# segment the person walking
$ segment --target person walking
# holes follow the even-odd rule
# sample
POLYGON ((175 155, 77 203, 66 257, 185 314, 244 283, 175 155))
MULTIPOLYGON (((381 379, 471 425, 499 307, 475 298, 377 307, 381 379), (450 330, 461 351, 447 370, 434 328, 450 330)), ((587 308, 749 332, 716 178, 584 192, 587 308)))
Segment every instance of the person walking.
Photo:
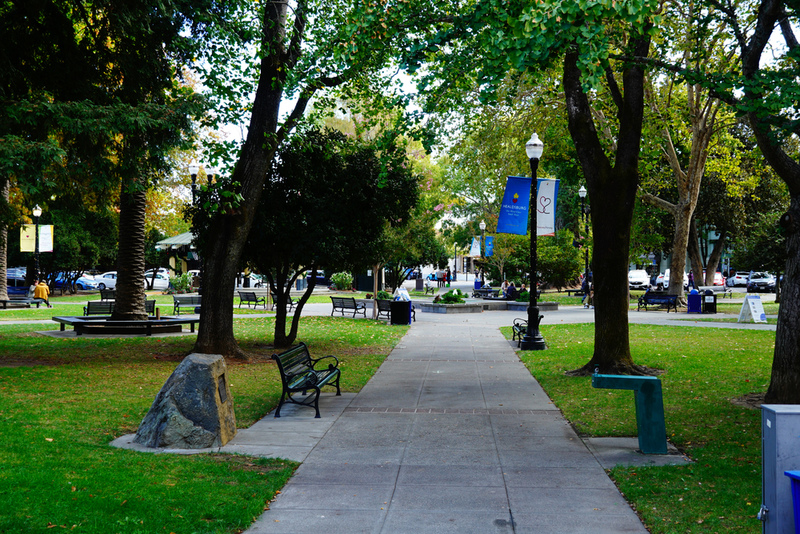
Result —
POLYGON ((690 289, 695 289, 696 287, 694 281, 694 277, 693 272, 691 269, 688 275, 688 285, 690 289))
POLYGON ((35 287, 33 298, 43 300, 46 304, 48 308, 52 308, 52 306, 49 302, 49 295, 50 291, 48 286, 43 280, 39 280, 35 287))

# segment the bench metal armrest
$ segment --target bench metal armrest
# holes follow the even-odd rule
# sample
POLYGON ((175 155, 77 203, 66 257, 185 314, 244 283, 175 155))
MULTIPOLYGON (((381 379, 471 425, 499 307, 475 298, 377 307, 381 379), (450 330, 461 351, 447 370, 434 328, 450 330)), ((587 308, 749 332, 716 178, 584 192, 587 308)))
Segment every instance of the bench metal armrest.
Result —
POLYGON ((324 356, 320 358, 315 359, 311 358, 312 364, 312 368, 316 369, 316 364, 322 360, 331 359, 335 360, 335 364, 330 362, 328 365, 328 369, 338 368, 339 361, 338 358, 332 355, 327 355, 329 356, 324 356))

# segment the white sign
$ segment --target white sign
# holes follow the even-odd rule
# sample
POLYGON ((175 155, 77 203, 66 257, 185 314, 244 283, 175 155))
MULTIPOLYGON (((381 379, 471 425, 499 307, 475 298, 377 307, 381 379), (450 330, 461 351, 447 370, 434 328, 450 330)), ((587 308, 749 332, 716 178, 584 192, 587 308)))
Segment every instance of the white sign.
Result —
POLYGON ((758 295, 747 295, 741 309, 738 320, 739 323, 749 322, 760 323, 767 323, 762 301, 758 295))
POLYGON ((479 238, 475 237, 474 236, 471 246, 469 254, 470 256, 477 257, 481 256, 481 249, 480 242, 479 238))
POLYGON ((555 236, 555 223, 556 203, 559 180, 543 180, 538 181, 538 186, 536 207, 537 211, 537 236, 555 236))

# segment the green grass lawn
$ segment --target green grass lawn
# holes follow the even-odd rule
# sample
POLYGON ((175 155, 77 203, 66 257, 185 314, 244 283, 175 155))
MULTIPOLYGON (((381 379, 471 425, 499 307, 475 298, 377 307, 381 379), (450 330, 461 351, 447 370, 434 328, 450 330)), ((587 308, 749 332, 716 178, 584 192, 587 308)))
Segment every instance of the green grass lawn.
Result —
MULTIPOLYGON (((56 339, 34 333, 38 330, 58 328, 54 325, 0 325, 0 533, 37 533, 63 529, 87 533, 194 533, 235 533, 247 528, 263 511, 297 466, 293 462, 228 455, 157 455, 110 448, 107 443, 119 436, 134 432, 164 382, 192 346, 194 336, 162 338, 93 339, 89 337, 56 339)), ((341 359, 343 391, 359 391, 407 329, 378 322, 324 317, 307 317, 301 323, 299 339, 308 342, 312 355, 335 354, 341 359)), ((228 371, 238 428, 246 428, 273 409, 280 395, 280 382, 276 367, 270 359, 273 318, 235 319, 236 334, 243 348, 253 356, 253 363, 229 363, 228 371)))
MULTIPOLYGON (((761 525, 755 518, 761 499, 761 411, 734 405, 731 400, 748 394, 765 392, 769 381, 775 333, 766 331, 651 326, 630 324, 631 352, 636 363, 663 370, 662 380, 666 423, 669 440, 695 462, 689 466, 616 468, 610 474, 653 533, 761 532, 761 525)), ((594 340, 594 325, 562 325, 541 327, 549 350, 521 353, 523 361, 578 432, 594 436, 636 436, 634 401, 630 392, 592 388, 590 377, 573 378, 564 376, 565 371, 580 367, 590 359, 594 340)), ((510 337, 510 327, 503 330, 510 337)))

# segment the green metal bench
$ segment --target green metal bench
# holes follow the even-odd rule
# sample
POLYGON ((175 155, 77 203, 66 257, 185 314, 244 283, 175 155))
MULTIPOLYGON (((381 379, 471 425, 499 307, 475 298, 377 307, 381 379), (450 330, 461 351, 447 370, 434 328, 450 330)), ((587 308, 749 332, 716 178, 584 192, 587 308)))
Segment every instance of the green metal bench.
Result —
POLYGON ((667 454, 666 432, 661 382, 659 378, 648 376, 611 375, 599 374, 597 368, 592 376, 592 384, 593 388, 630 390, 634 391, 639 448, 643 454, 667 454))
POLYGON ((668 314, 670 309, 674 309, 677 314, 677 302, 678 296, 674 295, 659 294, 648 291, 638 299, 637 307, 637 311, 643 308, 647 311, 649 306, 661 306, 666 307, 668 314))
POLYGON ((316 411, 315 418, 320 418, 319 405, 320 388, 326 385, 335 386, 337 391, 336 395, 341 396, 339 385, 340 373, 338 366, 338 359, 334 356, 327 356, 316 359, 311 358, 306 344, 302 342, 298 346, 281 353, 272 355, 279 368, 282 384, 282 394, 274 417, 279 418, 282 405, 286 402, 307 406, 313 405, 316 411), (300 400, 294 399, 293 394, 298 393, 305 395, 308 390, 313 390, 313 393, 300 400), (327 368, 316 369, 318 361, 329 360, 327 368))

